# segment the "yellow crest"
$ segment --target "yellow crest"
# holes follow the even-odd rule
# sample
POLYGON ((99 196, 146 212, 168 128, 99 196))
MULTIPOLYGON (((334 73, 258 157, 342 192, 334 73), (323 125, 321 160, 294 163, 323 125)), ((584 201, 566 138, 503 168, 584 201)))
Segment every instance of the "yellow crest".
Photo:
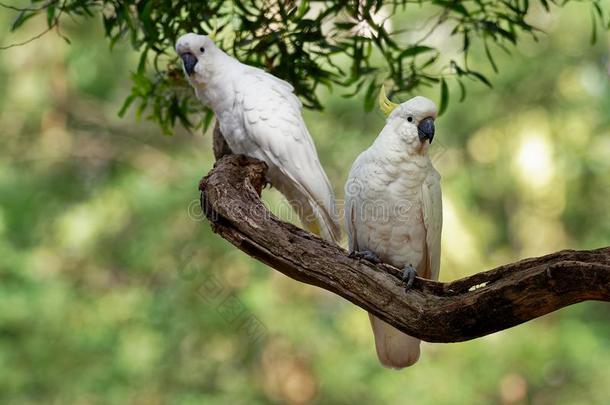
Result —
POLYGON ((386 117, 389 116, 392 111, 400 105, 395 103, 394 103, 389 100, 386 94, 385 86, 383 85, 382 84, 379 94, 378 99, 379 107, 386 117))

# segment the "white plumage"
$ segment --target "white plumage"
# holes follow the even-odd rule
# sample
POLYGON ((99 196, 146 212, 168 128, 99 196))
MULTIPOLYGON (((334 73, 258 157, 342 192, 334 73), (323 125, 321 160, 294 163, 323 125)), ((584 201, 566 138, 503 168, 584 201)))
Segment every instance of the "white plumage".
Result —
POLYGON ((272 185, 285 196, 299 215, 304 226, 328 240, 339 242, 341 233, 332 188, 318 158, 315 146, 301 115, 301 103, 293 92, 293 87, 288 83, 271 75, 260 69, 243 64, 223 52, 206 35, 186 34, 177 41, 176 50, 183 60, 185 72, 199 99, 214 111, 219 122, 221 131, 233 153, 246 155, 265 161, 269 167, 268 176, 272 185))
MULTIPOLYGON (((386 125, 371 147, 362 153, 352 166, 345 189, 346 196, 345 219, 350 251, 362 252, 366 250, 377 255, 382 261, 401 268, 411 265, 417 270, 419 276, 431 279, 438 279, 440 267, 440 242, 442 222, 442 210, 440 176, 433 166, 428 154, 428 148, 433 136, 434 126, 430 123, 436 116, 436 108, 433 102, 422 97, 416 97, 393 109, 388 118, 386 125), (424 120, 432 134, 421 132, 424 120)), ((369 314, 374 333, 377 353, 381 363, 388 367, 399 368, 410 366, 418 360, 420 352, 420 341, 401 332, 379 319, 369 314)))

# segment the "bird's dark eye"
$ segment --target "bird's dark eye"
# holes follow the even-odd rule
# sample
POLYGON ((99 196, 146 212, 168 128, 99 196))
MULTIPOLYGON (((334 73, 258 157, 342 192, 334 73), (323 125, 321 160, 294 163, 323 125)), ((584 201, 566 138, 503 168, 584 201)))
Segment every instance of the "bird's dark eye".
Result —
POLYGON ((407 120, 408 122, 412 122, 413 121, 413 117, 409 116, 408 115, 407 120))
POLYGON ((200 47, 200 52, 203 53, 205 52, 205 48, 204 47, 200 47))

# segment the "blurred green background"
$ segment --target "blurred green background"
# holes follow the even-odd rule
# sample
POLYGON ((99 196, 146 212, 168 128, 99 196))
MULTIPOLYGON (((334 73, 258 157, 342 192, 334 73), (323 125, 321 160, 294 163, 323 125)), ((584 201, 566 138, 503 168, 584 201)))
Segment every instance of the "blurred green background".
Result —
MULTIPOLYGON (((377 362, 366 312, 333 295, 291 280, 246 256, 212 233, 197 206, 197 182, 212 167, 211 135, 179 133, 167 138, 151 123, 117 116, 137 62, 135 54, 123 43, 110 52, 98 20, 66 24, 71 46, 52 32, 25 46, 0 51, 0 403, 292 403, 463 403, 610 404, 610 306, 600 303, 582 303, 501 333, 459 344, 424 344, 420 363, 400 372, 383 369, 377 362)), ((447 113, 438 120, 432 156, 443 178, 444 222, 441 279, 450 280, 522 258, 566 248, 587 249, 610 245, 610 46, 607 33, 599 31, 597 44, 591 45, 590 8, 572 4, 549 15, 535 11, 530 20, 547 32, 538 42, 527 40, 512 55, 498 54, 499 75, 491 74, 494 90, 474 82, 464 103, 458 103, 455 87, 447 113)), ((384 124, 380 113, 362 114, 362 100, 341 98, 342 90, 323 95, 327 110, 304 113, 321 158, 339 197, 351 163, 374 139, 384 124)), ((14 14, 0 9, 2 46, 44 30, 45 22, 31 21, 19 35, 7 35, 14 14)), ((266 190, 265 199, 276 212, 283 203, 278 193, 266 190)), ((482 51, 470 60, 491 73, 482 51)), ((456 46, 439 36, 429 39, 449 50, 456 46)), ((438 101, 438 89, 425 94, 438 101)))

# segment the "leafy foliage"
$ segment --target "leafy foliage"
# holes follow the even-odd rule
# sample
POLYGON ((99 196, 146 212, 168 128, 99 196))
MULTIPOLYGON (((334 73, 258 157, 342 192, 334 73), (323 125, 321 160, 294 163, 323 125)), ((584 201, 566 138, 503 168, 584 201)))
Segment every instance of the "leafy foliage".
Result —
MULTIPOLYGON (((217 32, 223 48, 243 62, 261 67, 293 84, 307 108, 323 109, 316 90, 321 86, 350 88, 348 97, 364 91, 366 111, 373 108, 377 89, 382 82, 392 81, 392 94, 408 94, 424 86, 440 86, 441 111, 445 110, 449 97, 448 78, 458 82, 462 100, 466 95, 465 78, 491 85, 488 77, 468 64, 469 51, 474 44, 483 46, 490 65, 497 72, 498 68, 493 55, 492 44, 509 53, 523 35, 536 37, 538 30, 526 21, 526 17, 534 6, 540 5, 549 12, 551 5, 563 6, 571 0, 541 0, 531 3, 527 0, 425 0, 293 1, 224 1, 220 0, 201 2, 186 0, 30 0, 30 8, 7 6, 18 13, 12 26, 13 31, 35 15, 45 15, 49 29, 59 29, 60 18, 67 16, 75 18, 102 17, 106 36, 111 45, 128 38, 133 48, 140 53, 140 62, 133 75, 132 92, 121 109, 121 115, 133 104, 137 104, 137 112, 159 123, 166 133, 171 133, 177 120, 187 129, 209 124, 211 117, 209 111, 199 123, 194 122, 192 113, 204 108, 192 98, 172 47, 179 36, 187 32, 217 32), (461 48, 450 58, 441 58, 441 51, 427 42, 432 35, 447 33, 461 40, 461 48)), ((600 0, 591 0, 592 14, 591 41, 597 38, 598 24, 607 28, 609 19, 600 6, 600 0)))

